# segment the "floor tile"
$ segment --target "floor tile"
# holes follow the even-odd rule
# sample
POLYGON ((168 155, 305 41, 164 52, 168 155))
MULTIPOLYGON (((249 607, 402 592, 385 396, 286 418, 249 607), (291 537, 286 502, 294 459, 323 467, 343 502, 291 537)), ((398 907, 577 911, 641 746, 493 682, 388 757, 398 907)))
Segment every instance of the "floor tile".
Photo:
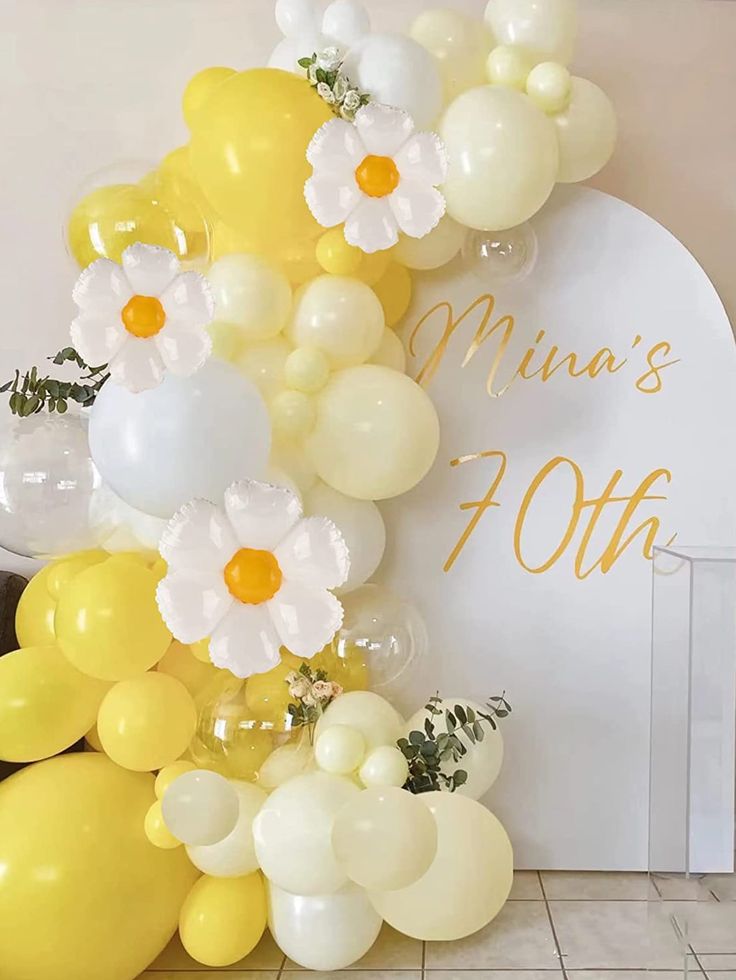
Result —
POLYGON ((425 965, 427 970, 466 970, 470 969, 523 970, 553 970, 560 966, 547 911, 544 902, 528 901, 508 902, 494 921, 473 936, 454 942, 430 942, 426 944, 425 965))
POLYGON ((566 970, 568 980, 683 980, 683 975, 681 971, 659 971, 655 972, 644 970, 566 970))
POLYGON ((553 970, 534 971, 520 970, 434 970, 425 971, 425 980, 557 980, 564 977, 560 968, 553 970))
POLYGON ((308 972, 284 970, 281 975, 281 980, 324 980, 422 980, 422 970, 396 971, 368 970, 364 971, 354 970, 327 972, 312 971, 308 972))
POLYGON ((736 902, 736 874, 730 874, 728 875, 710 875, 706 877, 705 884, 713 893, 720 902, 736 902))
POLYGON ((706 972, 732 972, 736 974, 736 954, 701 954, 698 958, 706 972))
POLYGON ((688 940, 696 954, 736 954, 736 902, 670 902, 663 904, 666 911, 677 920, 680 929, 687 934, 688 940))
MULTIPOLYGON (((567 970, 635 970, 648 969, 677 970, 682 968, 683 954, 663 903, 640 901, 569 901, 551 901, 549 905, 564 962, 567 970)), ((687 903, 670 903, 679 907, 687 903)))
MULTIPOLYGON (((284 960, 284 956, 275 943, 270 934, 266 932, 262 940, 253 952, 243 960, 220 971, 220 975, 229 974, 251 970, 261 971, 280 968, 284 960)), ((160 971, 189 971, 200 975, 210 969, 193 960, 183 948, 177 935, 157 960, 149 968, 149 972, 158 972, 160 980, 160 971)))
POLYGON ((544 890, 547 900, 646 900, 650 892, 648 875, 643 873, 591 872, 554 872, 546 871, 541 873, 544 890))
POLYGON ((667 877, 667 876, 654 875, 651 880, 654 887, 662 899, 669 901, 687 900, 692 901, 715 901, 705 878, 687 878, 680 876, 667 877))
MULTIPOLYGON (((374 971, 389 970, 421 970, 422 964, 422 942, 403 935, 388 926, 384 925, 378 938, 369 952, 349 968, 352 976, 352 971, 370 970, 374 971)), ((292 961, 287 959, 284 971, 299 971, 304 969, 292 961)))
POLYGON ((511 892, 509 896, 509 900, 542 900, 543 896, 538 872, 534 871, 516 871, 514 875, 513 883, 511 892))

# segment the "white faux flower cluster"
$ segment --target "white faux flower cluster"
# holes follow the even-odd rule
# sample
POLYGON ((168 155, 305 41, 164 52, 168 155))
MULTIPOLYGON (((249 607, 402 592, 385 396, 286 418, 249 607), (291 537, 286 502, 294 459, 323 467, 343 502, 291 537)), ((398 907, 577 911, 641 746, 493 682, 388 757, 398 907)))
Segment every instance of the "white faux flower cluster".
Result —
POLYGON ((299 63, 306 71, 308 80, 321 98, 345 119, 352 120, 358 109, 369 101, 368 96, 360 93, 358 89, 352 86, 348 78, 341 69, 343 59, 340 49, 336 47, 329 47, 311 56, 300 59, 299 63))

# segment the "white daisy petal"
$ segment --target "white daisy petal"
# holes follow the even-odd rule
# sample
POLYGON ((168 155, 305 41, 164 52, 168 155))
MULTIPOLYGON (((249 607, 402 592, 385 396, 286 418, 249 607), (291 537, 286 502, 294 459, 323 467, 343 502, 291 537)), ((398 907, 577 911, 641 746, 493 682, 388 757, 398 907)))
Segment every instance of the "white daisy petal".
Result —
POLYGON ((118 352, 110 361, 109 366, 111 380, 136 393, 156 387, 164 378, 164 364, 155 344, 148 340, 128 336, 118 352))
POLYGON ((265 603, 283 645, 298 657, 311 658, 328 644, 342 624, 343 610, 340 602, 332 593, 325 590, 311 589, 297 582, 285 582, 273 598, 265 603))
POLYGON ((70 332, 73 345, 89 365, 98 366, 106 363, 117 354, 127 337, 127 333, 120 317, 120 312, 98 313, 90 311, 82 313, 72 321, 70 332))
POLYGON ((374 198, 365 196, 355 208, 345 223, 344 235, 348 243, 358 247, 367 253, 385 250, 396 244, 398 240, 398 225, 389 203, 389 198, 374 198))
POLYGON ((240 546, 273 551, 302 516, 302 505, 297 495, 287 488, 254 481, 242 481, 232 484, 225 492, 225 508, 240 546))
POLYGON ((274 552, 285 581, 296 582, 314 589, 335 589, 346 582, 350 566, 348 549, 342 534, 334 523, 325 517, 314 516, 300 520, 279 545, 274 552))
POLYGON ((420 181, 402 180, 397 188, 390 196, 389 201, 391 209, 401 230, 410 237, 422 238, 435 228, 445 213, 446 207, 445 200, 441 192, 426 183, 420 181))
POLYGON ((205 327, 212 321, 214 313, 214 301, 209 283, 204 276, 192 271, 179 274, 159 296, 168 321, 192 327, 205 327))
POLYGON ((215 666, 229 670, 236 676, 242 678, 271 670, 280 663, 280 640, 269 614, 263 604, 257 605, 235 602, 212 634, 209 645, 210 659, 215 666))
POLYGON ((377 103, 370 103, 358 110, 355 116, 355 125, 368 154, 393 157, 396 152, 408 139, 414 131, 414 124, 410 115, 401 109, 377 103))
POLYGON ((304 191, 306 202, 313 216, 320 225, 328 228, 343 223, 361 199, 362 195, 355 181, 354 175, 350 174, 344 178, 336 175, 319 175, 311 177, 306 181, 304 191))
POLYGON ((354 126, 346 121, 334 119, 322 125, 314 135, 307 149, 307 159, 317 174, 339 176, 346 178, 353 175, 356 168, 367 153, 354 126))
POLYGON ((394 159, 402 179, 419 180, 435 186, 444 183, 447 176, 448 164, 447 153, 443 142, 435 133, 427 132, 421 132, 410 137, 406 142, 394 155, 394 159))
POLYGON ((212 339, 206 330, 200 327, 190 328, 174 323, 167 322, 163 329, 153 338, 155 344, 168 371, 178 376, 187 377, 195 373, 210 356, 212 348, 212 339))
POLYGON ((116 263, 108 259, 98 259, 89 265, 79 276, 73 289, 72 296, 74 302, 81 310, 96 313, 117 313, 117 317, 132 295, 132 291, 123 271, 116 263))
POLYGON ((198 499, 189 502, 179 509, 168 522, 159 542, 159 552, 171 570, 175 572, 188 570, 206 572, 222 577, 223 568, 239 548, 231 525, 225 513, 210 501, 198 499))
POLYGON ((169 572, 158 585, 156 595, 159 610, 164 621, 175 638, 185 644, 195 643, 211 635, 235 601, 228 590, 221 573, 217 575, 203 571, 188 570, 169 572))
POLYGON ((180 272, 181 268, 179 260, 174 253, 164 247, 137 242, 124 250, 122 254, 122 267, 134 294, 159 297, 180 272))

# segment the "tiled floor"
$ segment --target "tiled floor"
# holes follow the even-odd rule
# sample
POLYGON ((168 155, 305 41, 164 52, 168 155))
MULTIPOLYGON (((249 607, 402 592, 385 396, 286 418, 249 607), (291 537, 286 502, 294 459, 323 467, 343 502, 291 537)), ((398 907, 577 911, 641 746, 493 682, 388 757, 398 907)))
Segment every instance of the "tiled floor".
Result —
POLYGON ((699 884, 656 879, 652 886, 645 874, 517 872, 509 902, 491 925, 472 937, 455 943, 424 943, 401 936, 386 926, 372 950, 349 970, 329 974, 307 973, 285 959, 268 934, 254 952, 240 964, 214 972, 194 963, 175 940, 143 976, 148 980, 297 980, 328 978, 335 980, 648 980, 681 980, 685 963, 694 980, 736 980, 736 876, 713 877, 699 884), (688 927, 687 942, 679 943, 676 930, 688 927), (646 901, 653 886, 652 898, 663 900, 646 901))

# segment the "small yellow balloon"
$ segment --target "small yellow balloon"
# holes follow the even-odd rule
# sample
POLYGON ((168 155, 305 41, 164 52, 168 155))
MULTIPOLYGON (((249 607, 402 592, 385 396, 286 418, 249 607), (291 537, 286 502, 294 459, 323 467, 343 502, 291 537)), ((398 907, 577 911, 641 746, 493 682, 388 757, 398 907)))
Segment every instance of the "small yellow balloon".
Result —
POLYGON ((569 70, 564 66, 555 62, 544 62, 535 66, 530 73, 526 82, 526 91, 530 98, 545 112, 549 114, 561 111, 569 104, 571 92, 571 76, 569 70))
POLYGON ((219 66, 214 66, 203 70, 194 75, 185 88, 182 103, 182 110, 186 124, 191 129, 195 124, 199 113, 207 100, 218 86, 235 73, 235 69, 219 66))
POLYGON ((48 581, 52 566, 48 564, 32 577, 22 594, 16 609, 15 624, 16 636, 21 647, 42 646, 55 643, 56 637, 54 623, 56 607, 56 600, 48 591, 48 581))
POLYGON ((181 846, 181 842, 176 839, 170 832, 166 826, 163 818, 161 800, 156 800, 151 806, 147 812, 144 822, 144 830, 147 838, 155 847, 166 850, 175 848, 181 846))
POLYGON ((174 677, 154 671, 120 682, 112 687, 100 705, 97 724, 101 744, 112 760, 124 768, 139 771, 149 771, 169 765, 186 751, 196 729, 197 713, 193 699, 183 684, 174 677))
POLYGON ((330 367, 327 356, 315 347, 299 347, 292 352, 287 359, 284 366, 284 381, 288 387, 309 394, 315 393, 323 388, 329 379, 330 367))
POLYGON ((205 875, 196 882, 185 901, 180 914, 179 928, 182 944, 191 957, 198 962, 211 967, 224 967, 240 961, 255 948, 265 931, 267 916, 266 894, 263 879, 259 872, 236 878, 216 878, 205 875))
POLYGON ((392 250, 383 250, 383 251, 363 254, 363 258, 360 267, 356 273, 356 277, 369 286, 374 286, 384 275, 389 265, 393 253, 392 250))
POLYGON ((42 646, 17 650, 0 658, 0 759, 16 762, 32 762, 58 754, 83 737, 93 724, 100 704, 110 685, 80 673, 68 661, 57 646, 42 646))
POLYGON ((338 227, 329 230, 322 235, 317 244, 316 257, 322 269, 329 274, 344 276, 355 276, 363 263, 364 253, 358 248, 349 244, 345 239, 342 227, 338 227))
POLYGON ((197 767, 194 763, 183 760, 179 760, 161 769, 156 778, 155 785, 155 794, 158 800, 162 800, 168 786, 176 779, 185 773, 195 770, 197 767))
POLYGON ((63 590, 70 581, 80 572, 93 565, 99 563, 109 557, 108 553, 102 550, 90 550, 76 553, 54 562, 48 566, 48 590, 55 599, 59 599, 63 590))
POLYGON ((99 679, 114 681, 132 677, 150 668, 163 657, 172 639, 159 613, 155 597, 157 578, 150 569, 121 557, 114 556, 82 571, 71 580, 63 591, 56 610, 55 626, 59 644, 66 656, 77 669, 99 679))
POLYGON ((193 698, 217 675, 218 669, 209 662, 203 662, 193 654, 191 648, 174 640, 158 664, 156 669, 160 672, 174 677, 182 682, 193 698))
POLYGON ((386 326, 393 327, 397 325, 408 309, 411 301, 412 293, 412 282, 411 275, 408 269, 397 262, 391 262, 383 275, 373 288, 383 308, 386 326))

